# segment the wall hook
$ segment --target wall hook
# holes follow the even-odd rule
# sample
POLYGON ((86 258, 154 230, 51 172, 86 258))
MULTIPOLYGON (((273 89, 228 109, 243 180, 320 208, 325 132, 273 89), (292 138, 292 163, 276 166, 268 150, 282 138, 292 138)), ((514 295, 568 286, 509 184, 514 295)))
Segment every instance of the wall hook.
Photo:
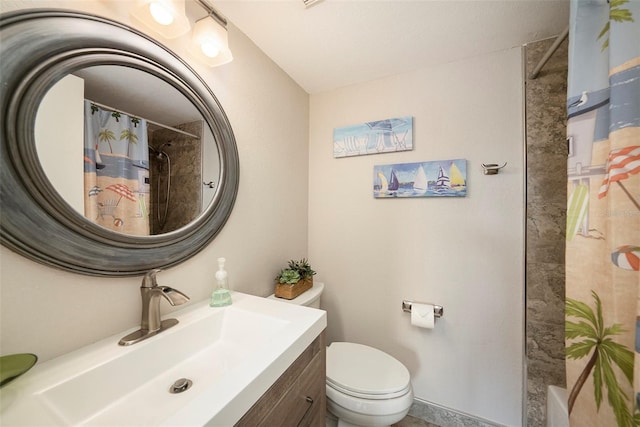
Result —
POLYGON ((481 164, 484 170, 484 174, 487 175, 493 175, 498 174, 500 169, 504 168, 507 164, 507 162, 505 162, 501 167, 497 164, 485 164, 483 163, 481 164))

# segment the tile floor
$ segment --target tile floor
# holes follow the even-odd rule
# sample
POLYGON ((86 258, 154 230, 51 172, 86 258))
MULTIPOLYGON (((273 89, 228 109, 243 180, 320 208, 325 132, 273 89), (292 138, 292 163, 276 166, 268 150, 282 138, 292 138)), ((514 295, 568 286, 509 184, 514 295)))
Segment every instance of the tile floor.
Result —
POLYGON ((392 425, 391 427, 439 427, 439 426, 417 418, 410 416, 406 416, 404 419, 397 423, 392 425))

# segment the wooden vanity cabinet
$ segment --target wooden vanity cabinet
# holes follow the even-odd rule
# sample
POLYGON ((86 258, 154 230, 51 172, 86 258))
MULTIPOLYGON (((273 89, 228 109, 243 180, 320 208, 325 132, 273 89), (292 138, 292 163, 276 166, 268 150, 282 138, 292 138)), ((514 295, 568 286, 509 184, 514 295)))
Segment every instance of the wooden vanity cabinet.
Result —
POLYGON ((239 427, 253 427, 260 426, 269 427, 310 426, 325 427, 326 400, 325 389, 326 363, 325 335, 324 330, 303 352, 294 362, 235 425, 239 427))

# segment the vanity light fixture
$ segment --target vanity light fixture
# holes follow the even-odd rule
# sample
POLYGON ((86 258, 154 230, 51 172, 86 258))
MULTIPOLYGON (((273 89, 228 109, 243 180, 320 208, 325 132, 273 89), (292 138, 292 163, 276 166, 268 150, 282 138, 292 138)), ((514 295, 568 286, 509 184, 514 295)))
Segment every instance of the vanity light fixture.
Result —
POLYGON ((190 29, 190 25, 185 12, 185 0, 136 0, 130 11, 130 15, 145 25, 165 38, 170 39, 176 38, 187 33, 190 29))
POLYGON ((225 64, 232 61, 233 57, 228 45, 228 36, 226 27, 227 21, 215 11, 212 7, 200 0, 196 1, 208 12, 207 16, 195 22, 192 35, 191 53, 203 62, 210 66, 217 66, 225 64))

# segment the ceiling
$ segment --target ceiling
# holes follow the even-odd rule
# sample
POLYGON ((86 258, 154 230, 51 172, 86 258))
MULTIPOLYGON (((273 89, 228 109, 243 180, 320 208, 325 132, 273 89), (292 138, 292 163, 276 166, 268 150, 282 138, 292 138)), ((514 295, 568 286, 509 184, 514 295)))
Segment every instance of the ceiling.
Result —
POLYGON ((176 89, 162 80, 146 72, 130 67, 115 65, 98 65, 77 70, 73 74, 84 80, 84 95, 87 100, 96 102, 105 108, 112 108, 122 113, 161 123, 168 126, 174 126, 202 119, 201 114, 191 102, 176 89), (158 99, 171 99, 170 103, 157 102, 158 99))
MULTIPOLYGON (((505 49, 557 35, 568 25, 568 0, 321 0, 306 8, 302 0, 206 0, 228 19, 230 24, 244 33, 308 93, 318 93, 415 69, 458 60, 505 49)), ((74 74, 85 79, 86 97, 121 111, 170 125, 198 120, 200 115, 187 99, 177 94, 172 87, 146 73, 125 67, 97 66, 81 70, 74 74), (158 93, 167 93, 162 97, 174 99, 171 107, 155 103, 158 93), (156 95, 151 99, 143 95, 150 93, 156 95), (121 82, 127 82, 127 87, 121 88, 121 82)), ((186 1, 188 15, 194 20, 206 14, 195 0, 186 1)))
POLYGON ((416 69, 498 51, 559 35, 569 24, 569 0, 322 0, 308 7, 300 0, 208 0, 235 27, 246 35, 308 93, 319 93, 416 69))

